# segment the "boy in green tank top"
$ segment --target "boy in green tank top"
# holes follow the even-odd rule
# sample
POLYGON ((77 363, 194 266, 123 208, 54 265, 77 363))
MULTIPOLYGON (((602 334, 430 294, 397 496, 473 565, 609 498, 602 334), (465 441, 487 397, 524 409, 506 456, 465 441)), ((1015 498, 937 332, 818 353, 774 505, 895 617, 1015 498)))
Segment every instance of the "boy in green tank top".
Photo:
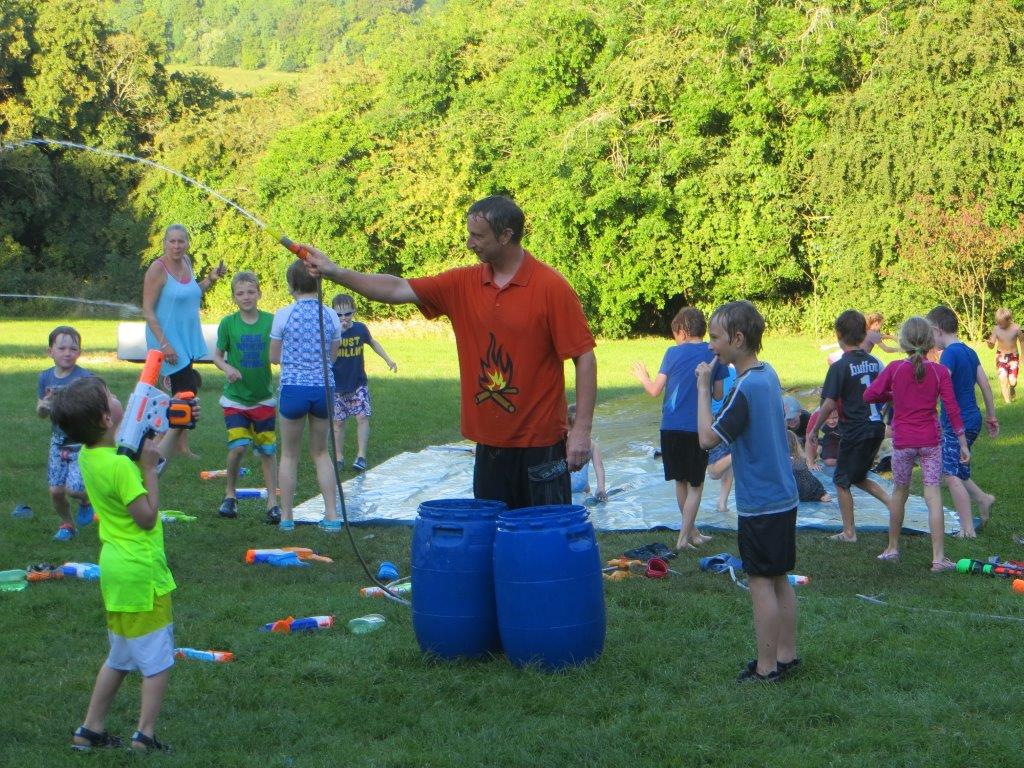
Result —
POLYGON ((100 587, 106 612, 110 652, 97 677, 84 723, 74 732, 72 746, 75 750, 120 746, 121 740, 105 731, 105 721, 114 697, 127 674, 137 670, 143 675, 139 719, 130 747, 142 751, 167 751, 167 747, 155 738, 154 729, 174 661, 174 642, 170 594, 176 587, 167 563, 159 510, 157 463, 160 456, 151 439, 145 441, 137 465, 128 457, 117 453, 114 440, 124 412, 121 404, 98 376, 78 379, 54 394, 51 410, 52 421, 72 439, 83 444, 79 457, 80 472, 99 521, 100 555, 100 587))

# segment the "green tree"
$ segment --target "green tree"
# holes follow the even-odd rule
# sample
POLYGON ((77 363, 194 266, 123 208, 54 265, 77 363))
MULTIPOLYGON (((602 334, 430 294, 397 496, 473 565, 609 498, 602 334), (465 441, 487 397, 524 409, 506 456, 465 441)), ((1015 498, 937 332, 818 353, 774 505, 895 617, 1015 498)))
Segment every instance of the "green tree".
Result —
POLYGON ((1012 223, 992 224, 989 220, 989 206, 979 199, 956 201, 950 209, 942 209, 932 198, 920 197, 913 201, 906 215, 906 222, 899 234, 900 259, 888 275, 913 287, 922 300, 947 304, 957 312, 966 338, 980 340, 984 338, 993 299, 993 288, 1001 276, 1018 268, 1019 247, 1024 238, 1024 215, 1012 223))

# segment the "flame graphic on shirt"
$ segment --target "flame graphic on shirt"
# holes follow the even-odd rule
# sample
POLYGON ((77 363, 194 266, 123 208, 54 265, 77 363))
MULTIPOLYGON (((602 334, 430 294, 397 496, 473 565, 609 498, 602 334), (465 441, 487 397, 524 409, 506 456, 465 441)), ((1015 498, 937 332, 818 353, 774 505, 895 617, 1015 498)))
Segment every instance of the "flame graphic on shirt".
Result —
POLYGON ((478 380, 480 389, 474 398, 478 406, 489 399, 507 412, 513 414, 516 410, 516 406, 510 401, 509 396, 518 394, 518 388, 511 386, 514 367, 510 355, 506 354, 502 347, 498 345, 494 334, 490 332, 488 349, 485 357, 481 359, 481 374, 478 380))

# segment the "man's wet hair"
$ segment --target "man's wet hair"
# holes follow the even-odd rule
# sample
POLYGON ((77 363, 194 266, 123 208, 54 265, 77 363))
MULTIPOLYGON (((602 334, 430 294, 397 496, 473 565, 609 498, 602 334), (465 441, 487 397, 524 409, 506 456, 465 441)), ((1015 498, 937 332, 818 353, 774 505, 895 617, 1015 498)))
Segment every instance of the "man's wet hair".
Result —
POLYGON ((494 195, 482 199, 476 202, 469 208, 468 217, 479 216, 487 221, 496 238, 500 236, 505 230, 511 230, 511 243, 518 244, 521 240, 525 225, 525 216, 523 212, 515 202, 506 196, 494 195))

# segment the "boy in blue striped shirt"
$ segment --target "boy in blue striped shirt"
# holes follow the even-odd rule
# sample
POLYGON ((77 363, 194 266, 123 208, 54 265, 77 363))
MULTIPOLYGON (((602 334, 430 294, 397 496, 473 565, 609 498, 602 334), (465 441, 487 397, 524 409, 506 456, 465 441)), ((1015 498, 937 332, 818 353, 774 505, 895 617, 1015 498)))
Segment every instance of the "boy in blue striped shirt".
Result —
POLYGON ((780 382, 773 368, 758 360, 765 323, 755 306, 746 300, 722 304, 711 317, 709 330, 710 346, 721 366, 734 365, 738 376, 716 419, 711 418, 711 391, 714 362, 698 365, 698 434, 702 447, 709 450, 723 442, 732 448, 740 555, 749 578, 758 657, 746 664, 737 681, 776 682, 800 663, 796 653, 797 618, 796 595, 786 575, 795 567, 795 535, 798 495, 790 461, 780 382))

